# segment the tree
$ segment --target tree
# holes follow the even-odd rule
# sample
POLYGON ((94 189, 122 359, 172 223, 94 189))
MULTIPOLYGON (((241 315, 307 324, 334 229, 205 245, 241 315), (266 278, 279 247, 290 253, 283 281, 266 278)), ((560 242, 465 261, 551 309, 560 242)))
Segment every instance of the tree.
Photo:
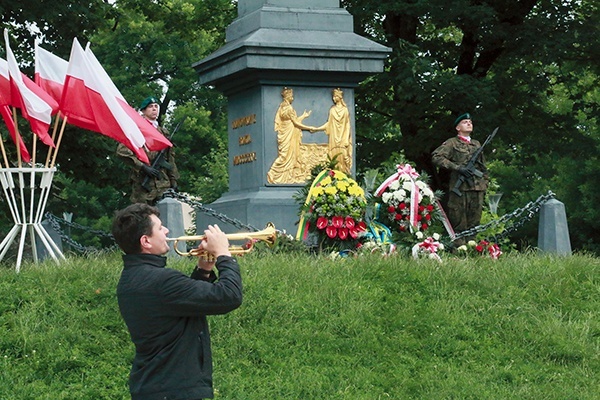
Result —
MULTIPOLYGON (((597 7, 592 1, 532 0, 513 1, 421 0, 387 1, 359 0, 341 0, 355 19, 355 31, 387 45, 393 49, 384 73, 369 79, 357 91, 357 151, 359 170, 374 159, 385 160, 395 151, 402 150, 410 161, 432 176, 434 188, 446 190, 443 179, 431 164, 430 152, 454 132, 451 125, 457 115, 468 111, 474 115, 476 135, 483 139, 498 125, 500 130, 487 154, 489 158, 504 161, 498 180, 506 210, 523 204, 549 189, 554 190, 562 201, 569 201, 568 209, 581 209, 584 202, 591 203, 589 187, 564 187, 557 177, 566 167, 557 160, 585 157, 593 160, 598 148, 597 120, 598 104, 595 97, 589 95, 590 80, 598 77, 598 50, 595 44, 600 20, 597 7)), ((584 238, 598 238, 593 222, 580 220, 572 213, 571 220, 577 227, 576 246, 582 248, 584 238)), ((587 182, 594 177, 578 175, 579 181, 587 182)), ((530 244, 536 239, 530 234, 526 240, 530 244)))
MULTIPOLYGON (((18 58, 24 63, 23 71, 33 77, 33 44, 36 37, 40 40, 42 47, 67 60, 74 36, 84 45, 89 42, 90 47, 113 81, 132 106, 137 107, 143 99, 151 95, 161 99, 161 119, 164 126, 171 129, 186 115, 186 121, 173 139, 182 176, 179 186, 180 190, 190 192, 202 190, 193 194, 205 199, 216 199, 227 187, 226 167, 221 169, 219 164, 226 164, 227 158, 221 156, 226 148, 227 130, 224 98, 216 92, 200 85, 192 65, 218 48, 224 41, 225 26, 234 18, 235 4, 228 0, 192 0, 146 1, 130 0, 108 1, 90 1, 82 4, 63 1, 52 2, 47 8, 26 0, 20 3, 0 1, 3 26, 11 26, 11 35, 19 44, 12 49, 19 49, 18 58)), ((129 203, 128 168, 115 156, 116 142, 104 136, 67 125, 57 160, 58 172, 48 210, 56 215, 73 211, 75 219, 96 221, 129 203)), ((46 149, 40 149, 39 159, 44 159, 46 149)))

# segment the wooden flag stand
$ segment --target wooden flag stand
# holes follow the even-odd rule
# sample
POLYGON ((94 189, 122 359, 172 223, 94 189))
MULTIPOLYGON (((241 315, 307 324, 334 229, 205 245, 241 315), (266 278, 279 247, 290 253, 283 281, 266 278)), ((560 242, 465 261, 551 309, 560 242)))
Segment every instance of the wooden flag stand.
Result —
POLYGON ((35 262, 39 262, 35 239, 37 235, 51 257, 58 263, 60 258, 65 259, 63 253, 50 236, 41 223, 56 168, 21 167, 19 168, 0 168, 0 180, 5 198, 13 218, 14 226, 0 244, 0 262, 3 258, 16 238, 20 234, 19 244, 16 263, 16 272, 20 271, 27 234, 29 234, 31 241, 32 254, 35 262))

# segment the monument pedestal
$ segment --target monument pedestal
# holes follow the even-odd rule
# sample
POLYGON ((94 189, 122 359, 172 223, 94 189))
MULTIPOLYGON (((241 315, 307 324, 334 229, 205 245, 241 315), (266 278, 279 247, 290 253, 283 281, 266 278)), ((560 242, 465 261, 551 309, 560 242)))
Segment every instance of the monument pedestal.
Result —
MULTIPOLYGON (((238 17, 227 29, 225 46, 194 65, 199 75, 200 83, 213 85, 228 98, 229 172, 229 191, 209 206, 214 210, 260 229, 270 221, 280 230, 293 234, 297 228, 299 205, 292 197, 310 181, 310 171, 313 165, 326 162, 328 137, 324 132, 302 132, 300 152, 313 152, 300 163, 303 172, 286 181, 269 182, 267 176, 279 154, 278 133, 275 129, 275 117, 282 102, 282 90, 287 87, 293 90, 293 107, 299 117, 306 110, 312 113, 302 121, 305 125, 318 127, 328 121, 333 89, 340 88, 349 113, 352 148, 355 144, 355 116, 354 88, 368 76, 382 71, 384 62, 390 49, 353 33, 353 18, 345 9, 339 8, 339 0, 238 0, 238 17)), ((198 214, 196 227, 200 230, 215 218, 198 214)), ((355 173, 355 152, 353 148, 350 175, 355 173)))

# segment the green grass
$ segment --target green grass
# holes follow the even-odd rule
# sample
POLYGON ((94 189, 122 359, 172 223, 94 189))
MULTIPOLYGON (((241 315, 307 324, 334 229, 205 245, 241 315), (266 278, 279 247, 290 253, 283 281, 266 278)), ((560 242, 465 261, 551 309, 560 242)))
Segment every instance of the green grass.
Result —
MULTIPOLYGON (((216 399, 304 399, 597 399, 600 388, 600 259, 584 255, 565 257, 507 254, 500 260, 446 258, 442 265, 433 261, 373 256, 335 261, 313 256, 256 253, 241 258, 244 282, 244 304, 229 315, 210 317, 214 357, 216 399)), ((0 271, 0 399, 128 399, 127 377, 134 350, 118 311, 115 290, 121 267, 120 255, 112 254, 97 258, 69 258, 58 265, 51 261, 35 265, 23 265, 19 274, 6 265, 0 271)), ((193 259, 172 260, 171 266, 186 271, 191 270, 193 259)))

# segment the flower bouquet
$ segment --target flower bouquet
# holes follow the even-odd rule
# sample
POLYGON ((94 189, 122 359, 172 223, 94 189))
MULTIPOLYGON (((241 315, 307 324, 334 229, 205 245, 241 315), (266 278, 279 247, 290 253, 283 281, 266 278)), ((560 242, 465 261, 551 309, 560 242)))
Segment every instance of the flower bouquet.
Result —
POLYGON ((481 240, 478 242, 471 240, 466 245, 462 245, 457 248, 457 254, 473 255, 482 256, 489 255, 493 259, 498 259, 502 253, 498 244, 490 242, 485 240, 481 240))
POLYGON ((438 253, 438 251, 444 250, 444 245, 439 242, 440 236, 439 234, 435 233, 431 236, 427 237, 426 239, 422 240, 424 236, 422 232, 417 232, 415 236, 422 241, 414 245, 411 250, 413 258, 416 259, 420 258, 420 256, 424 256, 428 258, 433 259, 441 263, 442 261, 438 253))
POLYGON ((410 164, 397 165, 397 172, 385 180, 373 194, 378 199, 377 214, 378 220, 390 227, 395 237, 413 245, 415 238, 414 233, 419 232, 425 234, 433 231, 434 227, 441 219, 441 215, 437 207, 437 201, 438 195, 431 190, 427 184, 410 164))
POLYGON ((324 248, 342 250, 355 248, 366 229, 364 218, 367 203, 364 194, 364 190, 352 179, 343 172, 329 169, 321 172, 314 180, 310 188, 305 202, 301 209, 301 219, 297 235, 298 240, 306 240, 310 232, 317 236, 320 249, 324 248))

